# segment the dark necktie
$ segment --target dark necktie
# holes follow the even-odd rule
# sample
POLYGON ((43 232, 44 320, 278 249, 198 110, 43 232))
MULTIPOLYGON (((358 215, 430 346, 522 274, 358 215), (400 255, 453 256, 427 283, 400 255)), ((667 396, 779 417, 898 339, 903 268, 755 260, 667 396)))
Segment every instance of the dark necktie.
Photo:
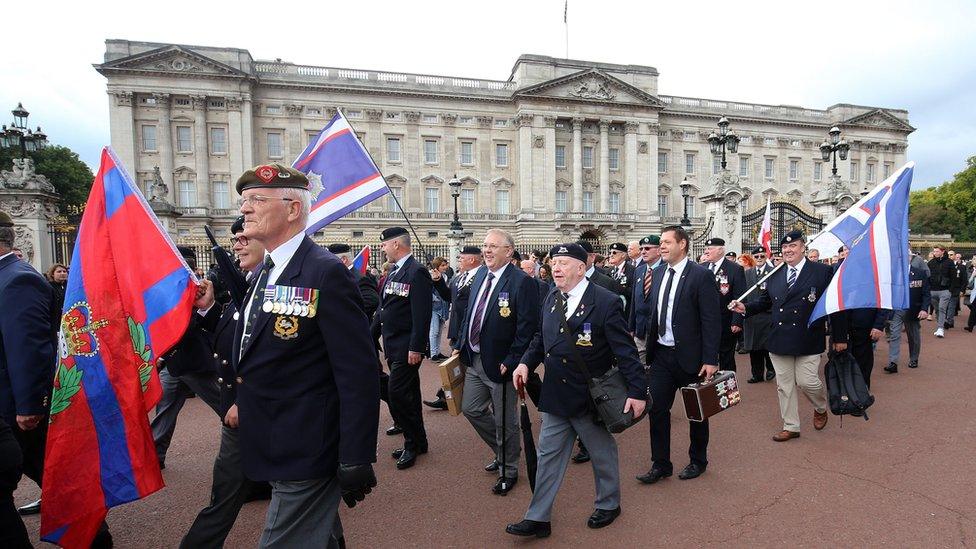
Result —
POLYGON ((267 255, 265 258, 264 265, 255 283, 252 294, 250 307, 248 316, 245 320, 241 345, 241 354, 246 347, 251 337, 257 315, 261 310, 264 291, 269 275, 270 271, 274 266, 271 256, 267 255))
POLYGON ((659 319, 658 333, 659 337, 665 337, 667 326, 667 318, 668 314, 670 297, 673 280, 675 273, 674 269, 669 267, 668 270, 668 278, 662 298, 661 313, 659 319))
POLYGON ((388 286, 397 270, 398 270, 399 266, 398 264, 394 263, 391 267, 389 272, 385 280, 384 285, 382 292, 382 297, 385 298, 385 291, 387 286, 388 286))
POLYGON ((483 292, 475 310, 472 322, 470 338, 471 346, 475 347, 480 345, 480 335, 482 324, 482 317, 491 291, 494 274, 489 272, 487 276, 487 281, 483 292))
POLYGON ((560 311, 564 318, 567 317, 569 312, 568 305, 569 294, 561 292, 562 301, 561 306, 561 311, 560 311))

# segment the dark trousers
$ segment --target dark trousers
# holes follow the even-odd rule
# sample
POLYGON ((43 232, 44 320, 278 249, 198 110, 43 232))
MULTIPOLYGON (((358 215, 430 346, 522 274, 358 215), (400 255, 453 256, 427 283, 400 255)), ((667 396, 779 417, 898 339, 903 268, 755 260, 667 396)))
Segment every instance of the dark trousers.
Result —
POLYGON ((867 386, 870 387, 871 383, 870 379, 874 364, 874 346, 870 336, 871 328, 850 328, 849 333, 849 347, 852 355, 858 365, 867 386))
POLYGON ((239 513, 253 484, 244 474, 242 469, 238 433, 236 429, 222 425, 219 452, 214 463, 210 504, 200 511, 180 545, 181 548, 221 548, 239 513))
POLYGON ((22 457, 20 446, 11 429, 4 421, 0 418, 0 547, 15 549, 22 549, 32 547, 24 524, 14 505, 13 494, 21 477, 22 457))
POLYGON ((764 380, 765 372, 773 372, 774 370, 769 355, 768 351, 765 350, 749 351, 751 367, 752 379, 764 380))
POLYGON ((11 427, 14 437, 18 443, 23 457, 22 473, 41 487, 43 474, 45 449, 48 426, 47 416, 39 422, 35 429, 28 431, 23 431, 15 425, 11 427))
POLYGON ((736 371, 735 355, 736 339, 734 335, 729 334, 723 335, 719 349, 719 365, 720 370, 729 371, 736 371))
POLYGON ((967 323, 967 327, 972 328, 976 325, 976 303, 967 303, 970 310, 967 323))
MULTIPOLYGON (((698 381, 697 375, 685 372, 677 363, 675 351, 671 348, 658 345, 655 351, 655 358, 649 372, 649 384, 652 403, 650 414, 650 435, 652 464, 668 471, 674 469, 670 460, 671 410, 677 391, 682 387, 698 381)), ((691 461, 704 467, 707 463, 707 448, 709 436, 708 420, 701 422, 690 422, 690 439, 689 456, 691 461)))
POLYGON ((414 451, 427 449, 428 443, 422 415, 419 370, 419 365, 413 366, 405 362, 392 361, 388 364, 390 369, 389 384, 389 408, 395 424, 403 430, 404 442, 404 449, 414 451))
POLYGON ((169 373, 168 368, 162 368, 159 372, 159 377, 163 392, 162 396, 156 407, 156 413, 151 422, 151 428, 159 462, 163 464, 175 430, 177 417, 191 391, 199 397, 220 417, 220 396, 216 373, 210 372, 205 373, 199 372, 188 373, 181 376, 173 376, 169 373))

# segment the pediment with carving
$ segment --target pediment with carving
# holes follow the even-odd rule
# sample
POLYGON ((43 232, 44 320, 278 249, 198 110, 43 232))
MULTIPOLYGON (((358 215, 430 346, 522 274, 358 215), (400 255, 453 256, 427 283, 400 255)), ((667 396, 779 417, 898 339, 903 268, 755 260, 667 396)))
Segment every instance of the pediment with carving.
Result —
POLYGON ((564 101, 591 103, 614 103, 656 107, 664 108, 664 104, 659 98, 613 76, 596 69, 589 69, 520 89, 513 94, 513 98, 540 98, 564 101))
POLYGON ((240 78, 249 77, 247 73, 178 45, 171 45, 108 62, 100 65, 96 65, 96 69, 102 74, 119 72, 138 73, 165 73, 173 75, 232 77, 240 78))
POLYGON ((392 185, 402 185, 406 183, 407 179, 400 175, 395 173, 388 175, 385 178, 388 183, 392 185))
POLYGON ((857 126, 873 128, 888 129, 907 132, 913 132, 915 128, 883 109, 874 109, 866 113, 854 117, 842 122, 843 126, 857 126))

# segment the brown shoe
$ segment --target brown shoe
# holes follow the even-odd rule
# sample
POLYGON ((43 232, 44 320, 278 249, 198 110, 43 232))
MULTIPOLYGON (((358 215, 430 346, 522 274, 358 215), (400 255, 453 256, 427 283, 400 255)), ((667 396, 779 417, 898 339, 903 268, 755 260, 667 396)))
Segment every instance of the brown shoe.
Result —
POLYGON ((801 433, 787 430, 783 430, 772 437, 773 440, 777 442, 783 442, 792 439, 801 437, 800 436, 801 433))
POLYGON ((823 412, 816 412, 816 410, 814 414, 813 425, 816 430, 822 430, 826 425, 828 421, 828 415, 826 410, 823 412))

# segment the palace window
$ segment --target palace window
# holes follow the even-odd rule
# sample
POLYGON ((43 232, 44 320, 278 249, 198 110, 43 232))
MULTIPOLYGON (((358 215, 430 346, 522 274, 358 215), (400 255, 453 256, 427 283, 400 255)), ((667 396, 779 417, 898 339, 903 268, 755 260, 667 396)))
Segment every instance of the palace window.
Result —
POLYGON ((594 213, 593 198, 593 192, 589 191, 585 191, 583 194, 583 213, 594 213))
POLYGON ((658 212, 659 216, 663 218, 668 216, 669 204, 669 197, 666 195, 659 195, 658 200, 658 212))
POLYGON ((227 181, 212 181, 213 207, 219 209, 225 209, 230 208, 229 193, 229 185, 227 181))
POLYGON ((268 105, 265 110, 266 114, 276 115, 281 113, 281 107, 278 105, 268 105))
POLYGON ((619 214, 620 212, 620 194, 616 192, 610 192, 609 195, 609 209, 610 213, 619 214))
POLYGON ((668 152, 658 152, 658 163, 657 170, 658 174, 664 174, 668 173, 668 152))
POLYGON ((436 123, 438 120, 438 115, 434 114, 424 114, 423 117, 423 122, 428 123, 436 123))
POLYGON ((866 174, 866 181, 870 183, 874 183, 876 179, 876 164, 872 163, 867 163, 866 166, 867 171, 866 174))
POLYGON ((799 178, 799 160, 795 160, 791 159, 789 163, 789 177, 790 181, 797 181, 799 178))
POLYGON ((401 162, 401 146, 400 139, 395 137, 387 138, 387 162, 401 162))
POLYGON ((431 213, 439 212, 439 198, 440 190, 437 188, 425 188, 425 211, 431 213))
POLYGON ((508 152, 508 145, 499 143, 495 147, 496 167, 506 167, 509 165, 508 152))
POLYGON ((179 197, 179 204, 183 207, 194 207, 197 203, 197 199, 195 182, 191 180, 180 180, 177 185, 179 197))
POLYGON ((474 159, 473 155, 474 149, 474 143, 470 141, 462 141, 460 144, 460 164, 467 166, 474 165, 474 159))
POLYGON ((593 147, 587 146, 582 148, 582 168, 593 168, 593 147))
POLYGON ((609 148, 609 154, 608 158, 609 162, 609 170, 614 171, 619 170, 619 148, 609 148))
POLYGON ((226 154, 227 150, 226 129, 221 127, 214 127, 210 129, 211 147, 211 154, 226 154))
POLYGON ((424 142, 424 160, 425 164, 437 164, 438 160, 438 144, 437 140, 431 139, 426 139, 424 142))
POLYGON ((561 191, 557 190, 555 193, 555 211, 559 213, 564 213, 568 211, 567 202, 567 191, 561 191))
POLYGON ((814 161, 813 177, 814 181, 821 181, 822 175, 823 163, 819 161, 814 161))
POLYGON ((269 132, 267 135, 267 142, 268 156, 271 158, 279 158, 283 157, 283 151, 282 134, 279 132, 269 132))
POLYGON ((859 163, 852 161, 850 164, 850 180, 853 182, 857 182, 859 178, 859 163))
POLYGON ((765 179, 773 179, 775 171, 775 159, 771 158, 765 158, 765 179))
POLYGON ((887 179, 891 174, 892 168, 892 164, 890 163, 884 163, 883 170, 883 179, 887 179))
POLYGON ((156 129, 156 125, 142 125, 142 148, 144 152, 153 152, 157 150, 156 129))
POLYGON ((739 177, 749 177, 750 156, 739 156, 739 177))
POLYGON ((469 214, 475 212, 475 193, 474 189, 461 189, 460 201, 461 211, 463 213, 469 214))
POLYGON ((693 153, 685 153, 685 174, 694 174, 696 166, 696 155, 693 153))
POLYGON ((555 148, 555 166, 558 168, 566 168, 566 145, 557 145, 555 148))
POLYGON ((693 195, 684 197, 686 211, 689 218, 694 217, 694 208, 695 204, 693 195))
POLYGON ((721 171, 721 155, 713 155, 713 174, 719 174, 721 171))
POLYGON ((187 153, 192 152, 192 129, 187 126, 177 126, 177 152, 182 153, 187 153))
POLYGON ((510 210, 509 194, 508 190, 501 189, 496 192, 496 213, 503 214, 508 214, 510 210))
POLYGON ((403 196, 403 187, 390 187, 391 192, 388 196, 387 201, 387 208, 390 212, 394 212, 398 213, 400 211, 397 203, 399 202, 402 206, 403 196))

